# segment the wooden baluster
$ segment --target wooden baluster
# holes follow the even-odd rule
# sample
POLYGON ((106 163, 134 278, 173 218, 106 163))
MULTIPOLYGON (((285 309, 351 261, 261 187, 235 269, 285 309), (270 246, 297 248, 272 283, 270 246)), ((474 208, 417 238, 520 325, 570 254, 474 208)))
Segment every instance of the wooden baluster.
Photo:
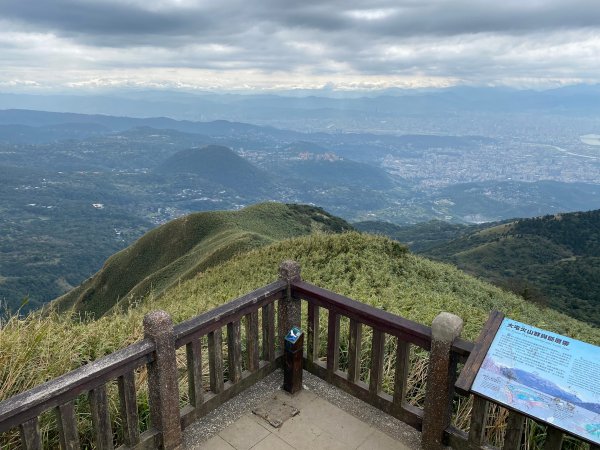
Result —
POLYGON ((508 450, 516 450, 520 449, 523 429, 525 421, 525 417, 521 414, 514 411, 510 411, 508 416, 505 436, 503 449, 508 450))
POLYGON ((355 383, 360 379, 361 348, 362 336, 362 324, 353 319, 350 319, 350 334, 349 339, 348 362, 348 380, 355 383))
POLYGON ((124 439, 127 446, 131 447, 140 442, 140 436, 138 424, 139 420, 137 409, 137 402, 135 386, 135 379, 134 372, 130 371, 118 378, 118 387, 120 403, 120 411, 124 424, 124 439))
POLYGON ((241 380, 242 374, 241 347, 241 337, 240 322, 238 321, 227 323, 228 358, 228 364, 229 382, 236 383, 241 380))
POLYGON ((340 315, 329 309, 328 319, 328 331, 327 354, 327 371, 329 379, 332 380, 334 373, 339 369, 339 341, 340 315))
POLYGON ((407 383, 410 364, 410 344, 401 340, 398 337, 397 341, 394 388, 393 398, 393 402, 397 411, 405 403, 407 388, 407 383))
POLYGON ((384 352, 385 337, 384 333, 377 329, 373 329, 371 352, 371 362, 370 373, 369 390, 372 396, 381 393, 381 388, 383 372, 384 352))
POLYGON ((247 358, 247 364, 249 372, 256 372, 259 368, 259 358, 260 360, 259 351, 258 324, 258 311, 253 311, 245 316, 246 318, 245 325, 246 323, 246 336, 247 358))
POLYGON ((194 339, 186 345, 186 353, 189 390, 189 397, 191 406, 195 408, 199 407, 203 402, 203 398, 204 392, 202 382, 202 357, 201 342, 199 338, 194 339))
POLYGON ((21 441, 23 448, 27 450, 41 450, 42 446, 40 432, 38 416, 31 419, 23 423, 19 426, 21 441))
POLYGON ((308 301, 307 328, 307 358, 310 363, 318 362, 319 354, 319 335, 320 331, 319 322, 319 307, 308 301))
POLYGON ((262 307, 262 318, 263 340, 263 360, 271 362, 275 361, 275 319, 274 304, 270 303, 262 307))
POLYGON ((94 389, 89 392, 89 399, 92 421, 97 448, 101 450, 113 450, 113 440, 111 422, 109 412, 109 408, 105 384, 94 389))
POLYGON ((475 448, 479 448, 483 442, 485 427, 488 415, 488 401, 478 396, 473 396, 473 402, 468 439, 471 446, 475 448))
POLYGON ((546 437, 543 448, 543 450, 560 450, 562 446, 563 436, 563 432, 556 428, 547 425, 546 437))
POLYGON ((57 420, 58 424, 60 447, 64 450, 80 450, 80 445, 75 410, 73 402, 67 402, 66 404, 60 405, 56 408, 57 420))
POLYGON ((212 332, 208 333, 209 368, 210 380, 210 389, 216 394, 223 392, 224 388, 223 360, 222 347, 222 329, 220 328, 212 332))

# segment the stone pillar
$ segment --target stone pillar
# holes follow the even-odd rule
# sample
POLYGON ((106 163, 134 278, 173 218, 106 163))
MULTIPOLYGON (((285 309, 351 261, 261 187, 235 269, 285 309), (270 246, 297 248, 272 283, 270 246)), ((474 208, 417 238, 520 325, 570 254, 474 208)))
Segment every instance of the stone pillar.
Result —
POLYGON ((148 365, 148 379, 151 426, 160 432, 161 440, 161 448, 168 450, 174 450, 182 448, 182 435, 180 421, 178 380, 175 347, 175 338, 173 330, 173 324, 169 314, 164 311, 154 311, 146 315, 143 321, 145 337, 151 339, 155 344, 155 360, 148 365))
POLYGON ((301 271, 300 266, 296 261, 286 260, 279 265, 279 279, 287 282, 288 286, 285 296, 279 303, 278 319, 279 325, 278 329, 279 335, 280 349, 284 350, 284 339, 286 335, 293 326, 301 328, 301 301, 293 298, 291 294, 291 283, 297 281, 301 281, 301 271))
POLYGON ((428 450, 444 449, 443 441, 444 431, 451 423, 451 410, 456 374, 456 358, 452 357, 451 349, 452 343, 461 333, 464 324, 460 317, 443 311, 434 320, 432 324, 432 340, 427 378, 422 435, 422 448, 428 450))

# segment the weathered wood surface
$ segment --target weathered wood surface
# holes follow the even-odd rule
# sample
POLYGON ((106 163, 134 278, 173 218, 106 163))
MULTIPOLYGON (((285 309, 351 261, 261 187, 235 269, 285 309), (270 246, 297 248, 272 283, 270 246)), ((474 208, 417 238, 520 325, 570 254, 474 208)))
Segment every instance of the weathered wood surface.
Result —
POLYGON ((521 414, 514 411, 509 411, 508 419, 507 420, 506 431, 504 439, 504 450, 516 450, 520 449, 523 430, 524 425, 525 421, 525 417, 521 414))
POLYGON ((485 427, 488 415, 488 401, 478 396, 474 396, 473 401, 473 405, 471 413, 470 427, 469 432, 468 439, 470 446, 480 446, 484 441, 484 435, 485 427))
POLYGON ((224 388, 223 358, 222 343, 222 329, 220 328, 213 331, 208 334, 209 367, 210 388, 213 393, 218 394, 222 392, 224 388))
POLYGON ((309 361, 314 362, 318 360, 319 356, 319 347, 320 343, 319 336, 320 331, 319 318, 319 307, 309 302, 307 309, 307 357, 309 361))
POLYGON ((262 324, 263 338, 262 359, 270 362, 274 361, 275 357, 275 316, 274 303, 270 302, 262 307, 262 324))
POLYGON ((227 324, 228 359, 228 378, 231 383, 236 383, 241 379, 242 373, 241 339, 241 330, 240 321, 235 321, 227 324))
POLYGON ((197 338, 205 335, 233 321, 238 321, 245 315, 257 310, 261 307, 277 299, 283 298, 288 286, 286 282, 279 280, 220 306, 212 310, 179 324, 174 327, 177 348, 190 342, 193 338, 197 338))
POLYGON ((271 362, 261 361, 258 368, 255 372, 243 371, 241 380, 237 383, 224 382, 224 387, 222 392, 218 394, 211 392, 207 393, 204 398, 204 402, 195 408, 188 406, 184 407, 181 412, 181 425, 183 430, 191 424, 208 413, 267 376, 277 369, 281 367, 284 355, 280 354, 271 362))
POLYGON ((469 356, 460 374, 455 387, 460 394, 466 396, 470 395, 470 390, 477 374, 496 334, 504 318, 504 314, 495 310, 490 313, 489 317, 481 331, 479 336, 475 343, 473 350, 469 356))
POLYGON ((195 407, 202 403, 204 392, 202 382, 202 351, 200 339, 197 338, 186 344, 186 354, 188 378, 188 389, 190 404, 195 407))
POLYGON ((42 445, 40 433, 39 421, 37 417, 35 417, 27 421, 19 426, 22 445, 26 450, 42 450, 42 445))
POLYGON ((258 310, 250 313, 245 316, 246 333, 247 363, 248 370, 251 372, 256 372, 259 368, 260 357, 259 350, 259 343, 258 310))
POLYGON ((64 450, 79 450, 80 444, 77 426, 74 404, 73 402, 69 402, 58 406, 56 410, 58 425, 60 447, 64 450))
POLYGON ((408 377, 410 365, 410 344, 402 341, 398 339, 396 352, 395 375, 394 386, 393 401, 397 408, 401 408, 404 404, 406 400, 407 386, 408 377))
POLYGON ((562 446, 563 436, 564 436, 562 431, 556 428, 547 425, 547 431, 546 438, 544 442, 543 450, 560 450, 562 446))
POLYGON ((340 316, 333 311, 329 311, 328 318, 328 330, 327 353, 327 366, 328 376, 332 377, 335 372, 339 369, 339 346, 340 324, 340 316))
POLYGON ((73 400, 80 394, 91 390, 132 370, 145 365, 153 360, 154 344, 149 340, 144 340, 117 351, 27 391, 0 402, 0 432, 6 431, 40 415, 44 411, 58 406, 73 400))
POLYGON ((113 450, 113 439, 110 415, 109 414, 109 406, 105 384, 94 389, 89 392, 89 399, 91 415, 96 447, 101 450, 113 450))
POLYGON ((384 352, 385 340, 385 336, 383 332, 377 329, 373 329, 371 348, 371 362, 369 384, 369 390, 372 395, 377 395, 381 392, 381 388, 383 376, 384 352))
POLYGON ((357 382, 360 378, 361 351, 362 337, 362 324, 353 319, 350 319, 349 345, 348 356, 348 380, 352 382, 357 382))
MULTIPOLYGON (((414 344, 429 351, 431 344, 431 329, 426 326, 338 294, 332 292, 303 281, 292 282, 292 294, 298 298, 304 299, 314 304, 355 320, 365 325, 378 329, 387 334, 399 337, 404 341, 414 344)), ((473 343, 459 338, 453 342, 452 351, 466 360, 473 348, 473 343)))
POLYGON ((123 421, 125 444, 131 447, 139 443, 140 436, 139 429, 139 420, 137 408, 137 402, 135 384, 135 376, 133 370, 118 378, 119 402, 121 417, 123 421))
MULTIPOLYGON (((338 371, 332 377, 330 383, 357 398, 368 403, 390 415, 397 418, 402 421, 419 430, 421 429, 423 413, 423 409, 405 403, 400 409, 394 405, 392 397, 382 392, 375 396, 370 393, 368 385, 361 381, 356 382, 352 382, 347 379, 347 375, 338 371)), ((327 380, 328 374, 327 368, 320 364, 308 361, 306 358, 304 361, 304 369, 322 379, 327 380)))

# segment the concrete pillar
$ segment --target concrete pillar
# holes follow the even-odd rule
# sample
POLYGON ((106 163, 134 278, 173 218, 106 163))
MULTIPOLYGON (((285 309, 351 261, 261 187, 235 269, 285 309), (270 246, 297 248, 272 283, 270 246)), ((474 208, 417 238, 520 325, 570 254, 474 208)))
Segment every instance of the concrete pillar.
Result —
POLYGON ((460 317, 443 311, 434 320, 432 324, 432 341, 427 378, 422 435, 422 448, 428 450, 440 450, 444 448, 443 442, 444 430, 451 424, 451 409, 456 373, 456 358, 452 357, 451 349, 452 343, 460 334, 463 328, 463 322, 460 317))
POLYGON ((154 311, 146 315, 143 321, 145 337, 151 339, 155 344, 155 360, 148 367, 148 379, 151 426, 158 430, 161 436, 161 448, 168 450, 174 450, 182 448, 182 435, 180 421, 178 380, 175 347, 175 338, 173 330, 173 324, 169 314, 164 311, 154 311))
POLYGON ((286 260, 279 265, 279 279, 287 282, 288 284, 286 295, 279 303, 278 319, 279 323, 279 335, 280 349, 284 349, 284 339, 286 335, 293 326, 301 328, 301 301, 293 298, 291 294, 291 282, 301 281, 301 271, 300 266, 296 261, 286 260))

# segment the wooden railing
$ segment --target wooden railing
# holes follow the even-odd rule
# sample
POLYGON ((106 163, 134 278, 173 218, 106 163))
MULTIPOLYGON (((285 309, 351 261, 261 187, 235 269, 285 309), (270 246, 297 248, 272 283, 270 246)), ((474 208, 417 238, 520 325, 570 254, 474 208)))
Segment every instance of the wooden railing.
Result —
MULTIPOLYGON (((144 319, 145 338, 139 342, 0 403, 0 434, 19 427, 22 448, 39 449, 43 447, 39 424, 39 416, 47 410, 55 410, 61 449, 80 449, 75 400, 82 394, 87 394, 92 419, 94 444, 98 449, 157 448, 175 449, 181 446, 183 429, 281 366, 284 335, 292 326, 306 325, 304 366, 306 370, 421 431, 423 448, 441 450, 445 444, 460 449, 492 449, 484 440, 488 401, 474 397, 468 433, 451 426, 452 404, 456 395, 470 395, 455 386, 458 365, 478 350, 473 343, 459 338, 462 322, 458 317, 443 313, 436 318, 431 328, 302 281, 299 265, 287 260, 281 266, 278 281, 173 327, 169 314, 160 311, 148 314, 144 319), (429 352, 427 380, 420 388, 425 390, 425 399, 420 407, 406 401, 411 347, 429 352), (146 367, 148 372, 148 391, 151 423, 148 430, 140 432, 134 372, 146 367), (109 410, 106 385, 117 379, 120 416, 123 428, 118 439, 112 428, 113 418, 109 410), (386 339, 394 340, 395 353, 394 380, 387 393, 383 388, 385 348, 386 339), (180 408, 179 375, 176 350, 185 347, 188 404, 180 408), (340 324, 343 317, 348 323, 347 342, 340 342, 340 324), (370 331, 369 351, 364 354, 361 343, 366 330, 370 331), (320 315, 327 311, 327 332, 321 332, 320 315), (361 377, 361 360, 368 361, 368 375, 361 377), (203 373, 203 351, 208 353, 208 374, 203 373), (340 364, 340 347, 347 349, 344 365, 340 364), (306 302, 304 322, 301 317, 302 301, 306 302), (224 329, 226 333, 227 359, 224 358, 224 329)), ((503 449, 519 449, 524 417, 516 413, 510 413, 503 449)), ((545 450, 560 449, 563 433, 549 426, 545 450)))
MULTIPOLYGON (((99 449, 113 449, 116 445, 123 449, 178 448, 181 442, 181 430, 193 422, 273 371, 281 365, 281 352, 276 341, 275 302, 284 303, 288 281, 280 280, 174 327, 169 316, 163 312, 150 313, 144 318, 145 339, 0 403, 0 435, 19 427, 22 449, 41 449, 44 445, 40 431, 39 416, 46 411, 54 410, 57 419, 60 448, 69 449, 80 449, 75 400, 79 395, 87 393, 92 420, 94 445, 99 449), (140 433, 135 382, 135 370, 145 367, 148 371, 148 390, 151 426, 147 431, 140 433), (117 379, 119 396, 119 415, 124 426, 122 442, 118 442, 112 427, 106 385, 117 379), (180 409, 176 348, 186 347, 189 404, 180 409), (210 386, 208 392, 203 388, 202 351, 200 339, 207 335, 210 386), (227 362, 223 361, 223 328, 227 330, 227 362), (241 331, 242 321, 245 326, 246 352, 241 352, 241 331), (262 350, 259 335, 259 314, 262 310, 262 350), (242 370, 242 357, 246 358, 246 370, 242 370)), ((285 309, 279 305, 282 314, 285 309)))

